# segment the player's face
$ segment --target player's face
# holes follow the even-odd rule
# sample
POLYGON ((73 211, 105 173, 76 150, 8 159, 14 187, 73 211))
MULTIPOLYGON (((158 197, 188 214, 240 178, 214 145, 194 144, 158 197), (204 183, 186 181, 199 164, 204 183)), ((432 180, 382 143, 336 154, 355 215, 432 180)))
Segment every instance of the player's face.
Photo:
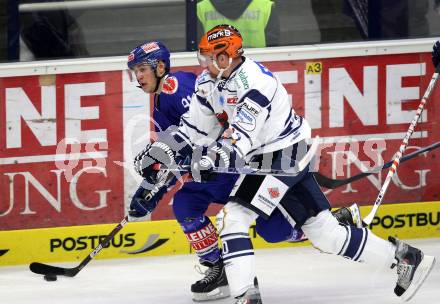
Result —
POLYGON ((202 55, 199 51, 198 53, 198 60, 200 65, 203 69, 207 69, 210 73, 212 75, 210 76, 215 78, 219 73, 219 71, 217 67, 215 66, 214 62, 215 58, 214 55, 210 54, 204 54, 202 55))
POLYGON ((147 64, 139 64, 134 67, 133 71, 139 84, 142 88, 144 92, 149 93, 154 93, 157 83, 157 79, 155 75, 155 73, 151 66, 147 64))

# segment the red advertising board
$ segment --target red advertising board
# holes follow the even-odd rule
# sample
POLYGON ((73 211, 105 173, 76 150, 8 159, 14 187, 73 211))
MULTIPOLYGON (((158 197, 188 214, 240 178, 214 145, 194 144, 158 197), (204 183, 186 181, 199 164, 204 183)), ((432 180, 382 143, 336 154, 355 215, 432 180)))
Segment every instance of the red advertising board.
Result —
POLYGON ((122 90, 121 71, 116 72, 72 74, 41 76, 0 78, 0 115, 3 122, 0 126, 0 224, 2 230, 102 223, 118 221, 123 215, 123 191, 122 168, 113 162, 122 160, 123 143, 122 134, 122 90))
MULTIPOLYGON (((116 222, 124 215, 124 202, 135 189, 124 189, 124 169, 116 163, 132 157, 122 153, 128 141, 124 139, 124 112, 123 71, 114 71, 42 76, 0 78, 0 113, 3 122, 0 127, 0 229, 16 229, 116 222)), ((266 66, 279 76, 292 98, 293 108, 310 122, 314 136, 319 135, 324 142, 320 147, 319 172, 333 178, 346 178, 391 160, 401 143, 433 72, 428 53, 299 60, 264 62, 266 66)), ((401 165, 386 194, 384 203, 440 200, 440 169, 439 152, 433 151, 401 165)), ((386 175, 386 170, 380 175, 374 175, 343 187, 326 192, 333 206, 342 206, 357 202, 362 205, 373 204, 386 175)), ((409 142, 408 152, 440 140, 440 133, 436 119, 439 115, 439 89, 435 89, 427 104, 421 120, 409 142)), ((170 201, 172 195, 168 195, 153 214, 152 219, 168 219, 173 217, 170 201)), ((198 67, 186 67, 178 69, 195 71, 198 67)), ((210 216, 219 208, 211 207, 210 216)))

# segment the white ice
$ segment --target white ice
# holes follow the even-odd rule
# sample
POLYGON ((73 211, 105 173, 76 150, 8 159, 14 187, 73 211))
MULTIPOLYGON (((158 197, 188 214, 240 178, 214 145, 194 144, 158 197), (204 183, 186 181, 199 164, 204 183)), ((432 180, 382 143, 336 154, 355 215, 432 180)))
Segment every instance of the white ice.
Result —
MULTIPOLYGON (((41 304, 58 303, 102 304, 122 303, 127 304, 172 303, 176 304, 191 303, 190 284, 201 276, 193 270, 197 261, 196 257, 190 255, 163 257, 148 257, 132 259, 110 260, 93 260, 74 278, 60 277, 54 282, 46 282, 42 276, 31 273, 27 265, 10 267, 0 267, 0 304, 41 304)), ((402 303, 393 293, 396 278, 395 270, 373 270, 369 266, 349 261, 342 258, 321 253, 311 247, 294 247, 296 248, 256 250, 258 277, 264 303, 327 304, 367 304, 402 303)), ((440 239, 408 240, 411 245, 421 248, 427 254, 436 256, 438 262, 422 287, 410 303, 415 304, 423 304, 440 303, 440 239)), ((211 302, 215 304, 232 303, 232 298, 211 302)), ((65 267, 75 267, 78 263, 56 264, 65 267)))

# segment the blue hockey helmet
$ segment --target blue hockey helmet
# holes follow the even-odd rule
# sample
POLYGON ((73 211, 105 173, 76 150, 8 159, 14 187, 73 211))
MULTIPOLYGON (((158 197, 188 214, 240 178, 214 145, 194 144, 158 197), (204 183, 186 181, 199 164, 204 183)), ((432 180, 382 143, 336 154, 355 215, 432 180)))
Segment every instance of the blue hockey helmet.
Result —
POLYGON ((128 56, 127 64, 129 69, 133 69, 137 65, 143 63, 150 65, 156 71, 157 65, 160 60, 164 62, 166 66, 166 71, 168 74, 170 67, 170 52, 162 42, 158 41, 147 41, 133 49, 128 56))

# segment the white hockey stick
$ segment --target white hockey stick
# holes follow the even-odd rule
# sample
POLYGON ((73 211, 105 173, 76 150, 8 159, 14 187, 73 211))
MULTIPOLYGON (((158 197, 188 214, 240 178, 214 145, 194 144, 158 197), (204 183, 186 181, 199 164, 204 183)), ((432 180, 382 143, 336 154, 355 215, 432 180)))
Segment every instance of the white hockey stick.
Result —
POLYGON ((393 176, 400 162, 400 160, 408 144, 409 139, 414 131, 415 127, 417 124, 428 98, 430 95, 437 81, 439 74, 440 66, 436 68, 436 69, 421 101, 417 110, 416 114, 411 123, 407 132, 399 149, 394 158, 393 163, 388 173, 384 183, 380 191, 371 211, 363 220, 364 227, 370 225, 373 220, 376 213, 382 201, 386 191, 393 176))
MULTIPOLYGON (((315 155, 319 145, 320 141, 320 137, 316 136, 315 138, 311 139, 312 143, 306 154, 297 163, 294 167, 285 169, 277 169, 255 168, 247 165, 242 167, 231 167, 227 168, 223 167, 216 167, 212 168, 212 172, 218 173, 231 174, 263 175, 282 176, 293 176, 297 175, 304 170, 307 166, 312 160, 315 155)), ((179 171, 187 172, 191 171, 191 165, 179 165, 177 168, 169 169, 172 172, 181 172, 179 171)))

